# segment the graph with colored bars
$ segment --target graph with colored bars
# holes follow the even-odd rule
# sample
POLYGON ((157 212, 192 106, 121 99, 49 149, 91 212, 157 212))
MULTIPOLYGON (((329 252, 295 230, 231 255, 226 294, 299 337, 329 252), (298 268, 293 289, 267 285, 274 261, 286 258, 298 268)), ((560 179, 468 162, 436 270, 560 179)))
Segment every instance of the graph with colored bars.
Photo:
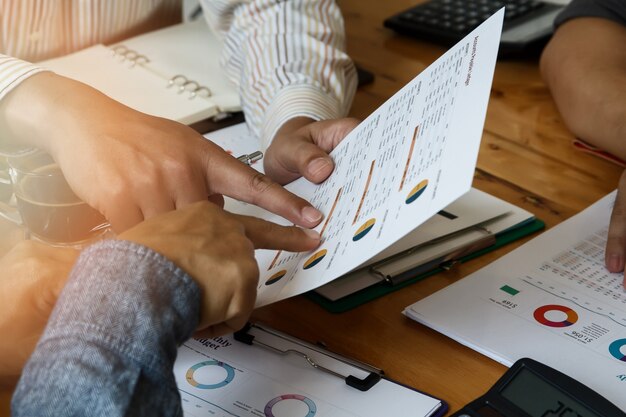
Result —
MULTIPOLYGON (((314 206, 326 209, 326 215, 320 233, 322 237, 322 249, 325 242, 333 242, 329 247, 341 242, 346 246, 349 242, 346 236, 365 236, 361 229, 369 231, 376 222, 375 216, 380 209, 388 205, 393 193, 408 193, 407 204, 420 195, 428 183, 423 177, 433 166, 437 167, 441 159, 450 119, 454 113, 455 88, 462 80, 461 65, 464 54, 460 50, 440 62, 430 76, 406 89, 390 100, 389 107, 383 116, 379 114, 365 120, 359 128, 357 138, 344 144, 343 152, 333 154, 335 158, 335 171, 342 175, 334 175, 317 187, 309 200, 314 206), (416 99, 421 99, 420 124, 413 126, 411 110, 417 106, 416 99)), ((277 268, 291 269, 300 258, 299 254, 278 251, 267 268, 274 275, 277 268)), ((402 206, 394 208, 399 212, 402 206)), ((267 280, 274 283, 279 280, 267 280)), ((263 282, 258 287, 263 289, 263 282)))
MULTIPOLYGON (((462 81, 463 50, 457 50, 454 54, 450 54, 445 59, 438 63, 430 78, 425 81, 422 112, 419 117, 420 123, 413 127, 410 150, 405 166, 401 167, 404 171, 399 187, 400 191, 404 189, 406 185, 412 186, 423 179, 422 177, 435 165, 440 161, 445 146, 449 128, 456 106, 456 89, 462 81)), ((391 124, 387 129, 393 129, 395 124, 391 124)), ((400 114, 404 113, 402 109, 398 109, 400 114)))

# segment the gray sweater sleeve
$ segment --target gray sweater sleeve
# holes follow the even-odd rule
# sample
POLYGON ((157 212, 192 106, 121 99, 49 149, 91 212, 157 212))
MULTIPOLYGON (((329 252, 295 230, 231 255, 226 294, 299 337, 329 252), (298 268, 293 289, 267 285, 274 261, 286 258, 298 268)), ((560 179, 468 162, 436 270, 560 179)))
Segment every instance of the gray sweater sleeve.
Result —
POLYGON ((626 1, 622 0, 573 0, 555 20, 555 25, 558 26, 567 21, 579 17, 596 17, 608 19, 626 26, 626 1))
POLYGON ((88 248, 81 254, 57 303, 44 333, 23 372, 12 401, 12 415, 17 416, 178 416, 182 414, 179 395, 172 370, 178 346, 191 336, 199 321, 200 290, 192 278, 167 259, 145 247, 126 241, 111 240, 98 243, 88 248))

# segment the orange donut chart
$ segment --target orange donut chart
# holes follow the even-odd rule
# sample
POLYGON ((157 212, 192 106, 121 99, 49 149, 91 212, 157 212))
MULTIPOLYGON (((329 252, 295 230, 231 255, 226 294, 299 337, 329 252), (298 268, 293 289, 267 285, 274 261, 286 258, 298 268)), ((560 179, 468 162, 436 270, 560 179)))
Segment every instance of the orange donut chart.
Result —
POLYGON ((568 307, 554 304, 555 305, 545 305, 536 309, 533 315, 536 321, 546 326, 559 328, 560 327, 567 327, 572 325, 578 321, 578 315, 575 311, 568 307), (553 321, 549 320, 544 316, 551 311, 558 311, 562 312, 566 314, 566 319, 562 321, 553 321))

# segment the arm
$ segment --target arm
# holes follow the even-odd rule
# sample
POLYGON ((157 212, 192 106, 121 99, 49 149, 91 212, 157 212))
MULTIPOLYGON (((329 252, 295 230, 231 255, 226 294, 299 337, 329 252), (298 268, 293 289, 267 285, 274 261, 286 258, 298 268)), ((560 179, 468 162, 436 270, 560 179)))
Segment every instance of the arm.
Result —
POLYGON ((31 240, 25 240, 17 244, 5 255, 0 260, 0 332, 3 336, 0 340, 0 387, 14 387, 28 358, 34 349, 40 336, 44 329, 56 301, 61 292, 78 254, 75 249, 49 246, 31 240))
MULTIPOLYGON (((574 0, 557 20, 559 27, 541 56, 541 68, 543 76, 551 90, 556 103, 566 124, 575 135, 626 160, 626 48, 626 3, 618 0, 574 0)), ((605 254, 605 263, 609 272, 624 272, 626 252, 626 170, 620 179, 616 202, 612 212, 605 254)))
POLYGON ((180 416, 180 400, 172 370, 178 346, 197 329, 209 337, 237 330, 244 325, 254 305, 259 271, 254 256, 254 248, 277 248, 292 251, 311 250, 319 244, 319 234, 292 227, 283 227, 254 218, 232 215, 205 201, 144 221, 121 235, 124 241, 104 241, 87 248, 80 256, 56 305, 43 335, 25 368, 13 398, 12 409, 14 416, 134 416, 169 415, 180 416))
POLYGON ((91 415, 96 416, 148 416, 151 410, 159 410, 164 415, 181 415, 179 396, 171 369, 176 356, 176 347, 190 336, 198 323, 200 300, 198 287, 190 277, 169 261, 144 247, 121 241, 109 241, 89 247, 81 254, 37 348, 25 368, 12 401, 12 409, 15 416, 91 415))
POLYGON ((86 85, 50 72, 35 72, 23 80, 0 100, 0 136, 4 142, 9 138, 13 143, 38 147, 50 153, 58 163, 74 192, 84 201, 101 212, 110 222, 118 233, 154 215, 223 194, 263 207, 302 226, 313 227, 321 220, 322 214, 304 200, 288 192, 265 176, 239 162, 223 150, 188 127, 172 121, 143 114, 127 107, 86 85))
POLYGON ((585 17, 567 21, 559 27, 541 56, 541 69, 543 76, 551 91, 558 108, 566 124, 575 135, 621 158, 626 160, 626 48, 626 25, 622 25, 611 20, 592 17, 585 17))
POLYGON ((314 182, 322 182, 332 171, 334 161, 326 155, 358 123, 350 119, 309 127, 313 122, 344 117, 349 109, 355 92, 357 79, 354 65, 345 52, 345 37, 343 21, 339 8, 333 0, 292 0, 288 1, 228 0, 215 1, 205 0, 203 4, 209 24, 225 38, 222 62, 232 80, 239 85, 246 119, 255 134, 261 138, 267 150, 264 162, 266 173, 280 183, 289 182, 302 175, 314 182))

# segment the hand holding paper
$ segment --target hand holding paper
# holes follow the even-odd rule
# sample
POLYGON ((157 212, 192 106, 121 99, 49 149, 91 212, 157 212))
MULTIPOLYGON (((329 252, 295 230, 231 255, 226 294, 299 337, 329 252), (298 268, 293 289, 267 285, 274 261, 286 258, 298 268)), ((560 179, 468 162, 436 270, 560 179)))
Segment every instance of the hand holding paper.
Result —
POLYGON ((358 125, 358 120, 349 118, 335 120, 315 121, 303 117, 290 120, 279 130, 267 150, 264 162, 266 174, 279 183, 286 184, 298 178, 303 177, 314 183, 320 183, 328 178, 334 168, 334 162, 328 155, 345 137, 352 130, 358 125))
MULTIPOLYGON (((503 9, 431 65, 349 133, 331 153, 335 166, 333 174, 319 186, 301 178, 286 188, 307 200, 324 213, 324 220, 315 228, 322 236, 321 247, 310 253, 292 253, 281 251, 257 251, 256 256, 260 269, 257 307, 313 289, 334 279, 357 267, 401 238, 470 189, 479 146, 496 58, 503 13, 503 9)), ((244 206, 246 214, 259 215, 278 223, 285 220, 244 206)))

